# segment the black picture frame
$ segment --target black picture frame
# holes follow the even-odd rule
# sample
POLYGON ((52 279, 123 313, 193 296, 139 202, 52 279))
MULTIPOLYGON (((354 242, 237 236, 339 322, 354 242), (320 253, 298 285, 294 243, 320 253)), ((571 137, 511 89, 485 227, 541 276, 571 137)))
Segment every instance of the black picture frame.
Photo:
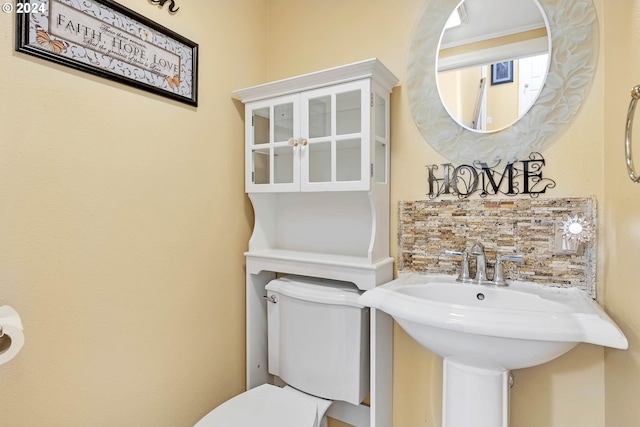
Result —
POLYGON ((497 85, 506 83, 510 83, 514 81, 513 73, 514 65, 513 61, 502 61, 504 62, 495 63, 491 65, 491 85, 497 85))
POLYGON ((16 5, 16 31, 15 50, 30 55, 128 85, 197 107, 198 44, 111 0, 93 0, 89 2, 77 2, 81 6, 71 6, 71 2, 58 0, 25 0, 16 5))

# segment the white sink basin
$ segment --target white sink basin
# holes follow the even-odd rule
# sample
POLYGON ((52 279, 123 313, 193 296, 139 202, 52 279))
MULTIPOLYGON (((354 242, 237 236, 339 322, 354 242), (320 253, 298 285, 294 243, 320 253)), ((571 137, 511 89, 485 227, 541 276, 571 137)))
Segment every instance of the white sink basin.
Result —
POLYGON ((359 299, 360 304, 378 309, 389 314, 419 344, 444 358, 443 427, 469 426, 484 427, 508 426, 508 398, 509 370, 529 367, 541 364, 560 356, 582 342, 622 349, 628 348, 627 339, 618 327, 597 303, 583 291, 575 288, 557 288, 522 282, 511 282, 508 287, 499 287, 459 283, 451 276, 415 274, 411 273, 366 292, 359 299))
POLYGON ((497 287, 459 283, 451 276, 409 274, 364 293, 359 300, 361 304, 379 309, 391 315, 402 328, 420 344, 444 358, 452 356, 473 364, 496 365, 505 369, 516 369, 534 366, 556 358, 582 342, 623 349, 628 347, 627 338, 597 303, 583 291, 575 288, 556 288, 529 283, 513 282, 507 287, 497 287))

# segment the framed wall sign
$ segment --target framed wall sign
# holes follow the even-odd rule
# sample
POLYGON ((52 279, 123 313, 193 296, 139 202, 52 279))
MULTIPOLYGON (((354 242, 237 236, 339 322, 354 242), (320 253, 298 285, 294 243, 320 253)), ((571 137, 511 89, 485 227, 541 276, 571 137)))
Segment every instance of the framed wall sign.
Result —
POLYGON ((197 107, 197 87, 198 45, 166 28, 111 0, 78 1, 74 0, 24 0, 24 13, 17 13, 16 38, 16 50, 28 54, 152 92, 197 107))

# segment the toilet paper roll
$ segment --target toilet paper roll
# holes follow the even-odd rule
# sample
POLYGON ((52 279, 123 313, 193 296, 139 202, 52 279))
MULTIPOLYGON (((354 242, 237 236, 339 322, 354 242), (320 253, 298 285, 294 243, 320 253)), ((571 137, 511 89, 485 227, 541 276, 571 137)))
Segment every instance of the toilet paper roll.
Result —
POLYGON ((19 315, 11 306, 0 306, 0 326, 3 330, 0 333, 0 366, 14 358, 24 345, 24 336, 22 323, 19 315))

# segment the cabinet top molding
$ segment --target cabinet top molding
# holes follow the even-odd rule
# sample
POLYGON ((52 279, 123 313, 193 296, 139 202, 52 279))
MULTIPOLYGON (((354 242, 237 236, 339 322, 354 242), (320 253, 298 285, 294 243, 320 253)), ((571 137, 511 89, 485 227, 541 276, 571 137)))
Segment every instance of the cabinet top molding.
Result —
POLYGON ((399 81, 397 77, 383 64, 376 58, 375 58, 298 76, 238 90, 232 92, 234 98, 246 103, 307 90, 319 88, 335 84, 370 78, 377 82, 380 86, 389 92, 399 81))

